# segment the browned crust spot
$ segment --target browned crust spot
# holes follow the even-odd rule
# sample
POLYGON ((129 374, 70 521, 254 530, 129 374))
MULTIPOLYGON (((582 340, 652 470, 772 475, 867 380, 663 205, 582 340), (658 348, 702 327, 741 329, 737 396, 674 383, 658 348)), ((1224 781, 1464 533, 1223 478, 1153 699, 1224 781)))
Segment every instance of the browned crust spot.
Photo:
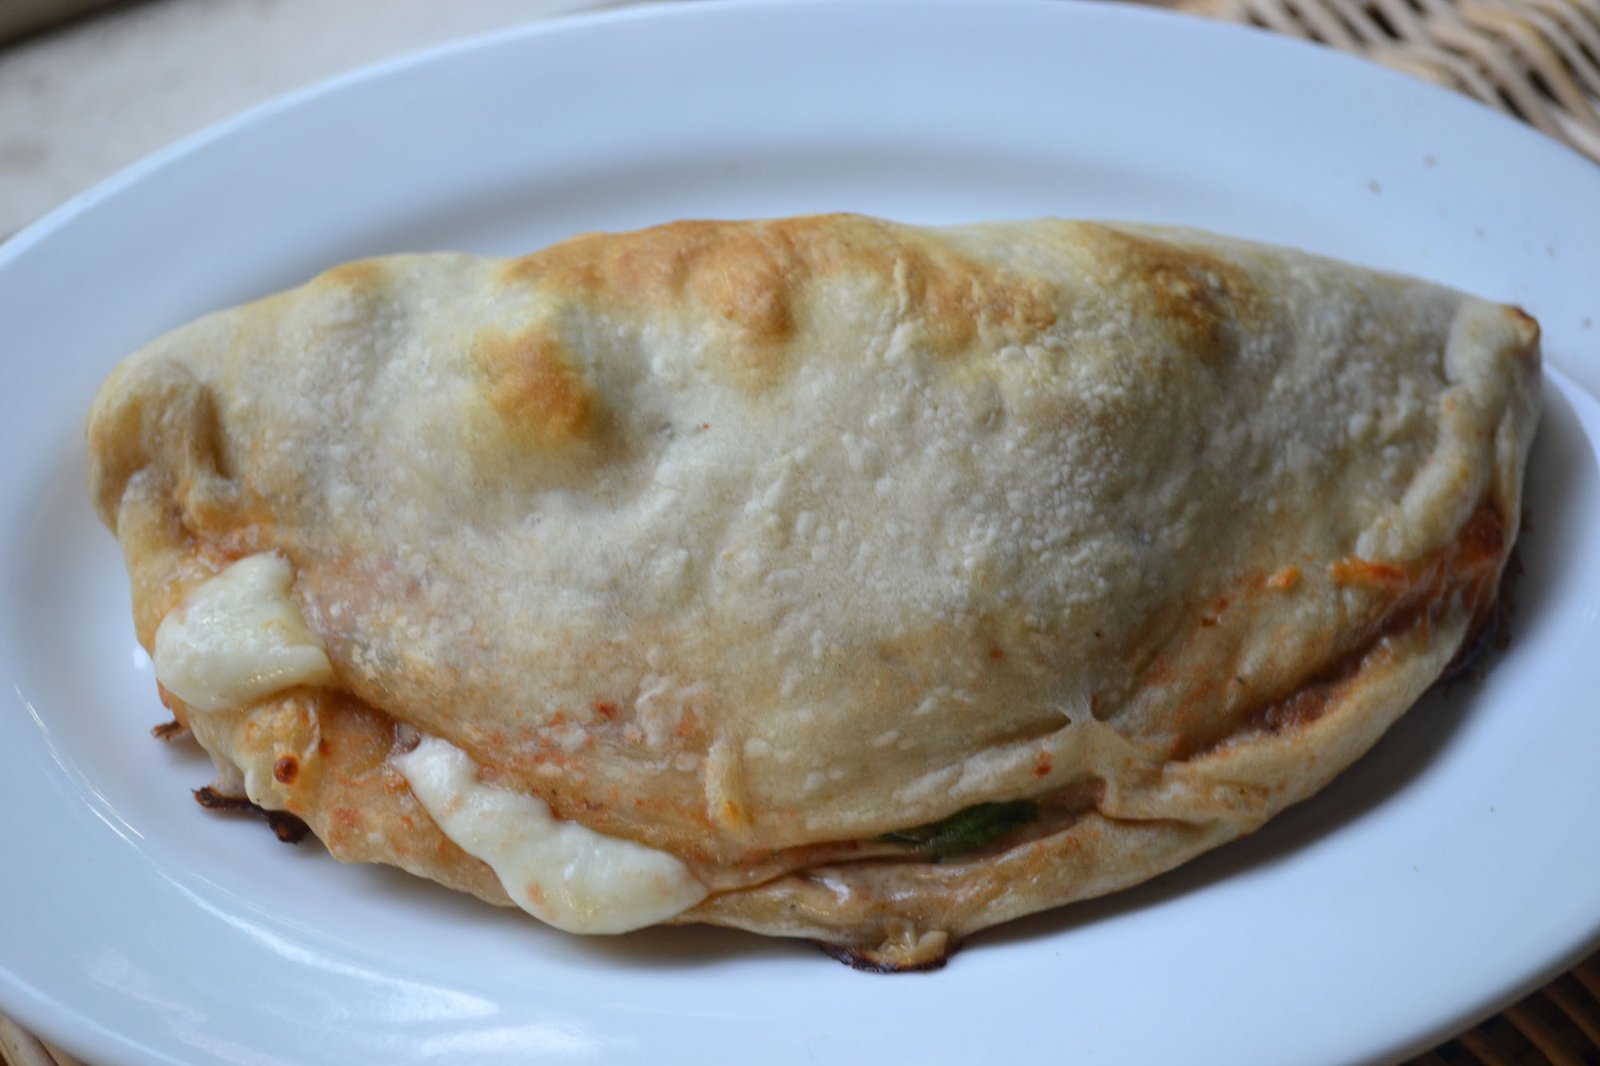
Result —
POLYGON ((1099 228, 1091 245, 1102 268, 1112 280, 1133 285, 1144 291, 1140 303, 1165 322, 1181 345, 1207 363, 1216 363, 1235 349, 1238 335, 1251 333, 1263 313, 1261 298, 1247 271, 1204 250, 1106 228, 1099 228))
POLYGON ((321 280, 336 283, 357 291, 370 291, 382 287, 388 281, 388 269, 381 259, 370 258, 341 264, 326 271, 321 275, 321 280))
POLYGON ((873 285, 892 284, 906 319, 921 328, 920 342, 940 354, 966 350, 986 331, 1004 331, 1003 341, 1027 341, 1058 320, 1053 293, 1044 285, 962 257, 919 234, 875 220, 845 215, 753 222, 681 221, 628 234, 586 234, 508 263, 501 276, 505 284, 534 283, 601 307, 675 312, 688 304, 735 332, 739 343, 718 347, 743 383, 769 382, 781 366, 784 347, 796 332, 811 290, 819 281, 845 276, 867 279, 873 285))
POLYGON ((1524 359, 1530 359, 1534 357, 1542 333, 1542 329, 1538 321, 1521 308, 1516 306, 1512 306, 1508 308, 1510 314, 1523 330, 1525 334, 1524 344, 1515 352, 1518 356, 1524 359))
POLYGON ((596 402, 578 364, 561 339, 543 325, 534 325, 516 335, 484 330, 473 339, 473 359, 488 381, 488 401, 506 424, 545 448, 584 437, 595 415, 596 402))
POLYGON ((297 778, 299 770, 299 760, 292 754, 285 754, 276 760, 273 767, 273 775, 275 780, 282 784, 288 785, 293 783, 297 778))

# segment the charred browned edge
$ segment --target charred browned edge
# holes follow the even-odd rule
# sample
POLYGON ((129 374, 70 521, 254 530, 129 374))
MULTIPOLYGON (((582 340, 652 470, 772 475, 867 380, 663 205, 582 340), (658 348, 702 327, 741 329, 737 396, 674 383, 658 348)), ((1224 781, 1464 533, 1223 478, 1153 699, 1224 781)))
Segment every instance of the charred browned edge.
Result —
POLYGON ((876 974, 892 974, 930 972, 942 969, 960 945, 951 943, 942 956, 915 963, 895 964, 845 945, 823 941, 812 941, 828 956, 858 971, 876 974))
POLYGON ((185 735, 187 731, 186 727, 183 723, 176 720, 172 720, 152 727, 150 731, 152 737, 164 741, 173 741, 185 735))
POLYGON ((1481 620, 1475 618, 1473 625, 1456 654, 1441 673, 1438 683, 1442 685, 1452 684, 1474 675, 1478 668, 1485 663, 1491 651, 1499 645, 1505 633, 1506 610, 1504 589, 1492 601, 1489 609, 1481 620))
MULTIPOLYGON (((1492 654, 1506 649, 1510 642, 1510 621, 1516 614, 1515 589, 1523 571, 1519 544, 1510 554, 1503 570, 1496 593, 1484 619, 1466 639, 1455 657, 1442 673, 1439 681, 1440 685, 1451 685, 1464 680, 1476 680, 1482 668, 1486 666, 1492 654)), ((1529 521, 1525 513, 1522 526, 1523 533, 1529 532, 1529 521)))
POLYGON ((968 259, 916 232, 858 216, 833 215, 751 222, 681 221, 630 233, 582 235, 506 264, 501 278, 510 284, 531 281, 585 300, 630 308, 700 306, 710 318, 737 331, 741 343, 730 346, 736 374, 752 383, 768 380, 782 365, 781 351, 801 327, 804 289, 822 279, 854 273, 899 278, 924 330, 923 343, 938 353, 966 351, 984 329, 999 329, 1018 337, 1032 336, 1056 322, 1057 308, 1048 289, 992 265, 968 259))
POLYGON ((1265 313, 1260 292, 1246 269, 1198 246, 1098 226, 1093 247, 1103 269, 1119 280, 1134 282, 1156 317, 1167 324, 1184 348, 1206 363, 1216 363, 1238 349, 1238 337, 1252 332, 1265 313))
POLYGON ((1526 344, 1522 347, 1520 352, 1524 357, 1532 355, 1542 333, 1542 328, 1537 320, 1529 314, 1520 306, 1513 305, 1508 308, 1511 314, 1518 320, 1529 333, 1526 344))
MULTIPOLYGON (((1486 502, 1475 511, 1454 543, 1413 566, 1405 568, 1356 560, 1342 561, 1343 577, 1353 581, 1369 581, 1392 591, 1392 598, 1370 623, 1351 649, 1291 696, 1266 705, 1245 718, 1234 735, 1257 733, 1275 734, 1310 724, 1338 704, 1344 688, 1354 682, 1374 659, 1388 654, 1385 639, 1420 628, 1430 629, 1454 592, 1464 596, 1471 612, 1468 634, 1439 680, 1461 675, 1461 664, 1477 660, 1486 631, 1492 640, 1502 575, 1506 568, 1506 523, 1496 507, 1486 502)), ((1231 737, 1192 754, 1205 754, 1231 737)))
POLYGON ((286 843, 297 844, 309 834, 310 830, 306 823, 297 817, 286 812, 269 810, 254 803, 247 798, 226 795, 209 786, 204 786, 193 791, 196 801, 205 808, 212 810, 252 812, 262 816, 279 840, 286 843))

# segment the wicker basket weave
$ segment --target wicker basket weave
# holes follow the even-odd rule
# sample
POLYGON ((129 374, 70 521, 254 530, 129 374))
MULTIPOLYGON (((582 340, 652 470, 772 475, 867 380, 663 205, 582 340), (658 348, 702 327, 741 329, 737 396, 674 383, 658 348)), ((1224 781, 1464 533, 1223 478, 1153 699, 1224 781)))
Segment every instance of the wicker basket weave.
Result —
POLYGON ((1250 0, 1180 0, 1178 9, 1269 29, 1284 34, 1317 41, 1468 94, 1489 105, 1513 114, 1600 162, 1600 0, 1250 0))
POLYGON ((77 1060, 54 1048, 41 1042, 2 1015, 0 1015, 0 1066, 80 1066, 77 1060))

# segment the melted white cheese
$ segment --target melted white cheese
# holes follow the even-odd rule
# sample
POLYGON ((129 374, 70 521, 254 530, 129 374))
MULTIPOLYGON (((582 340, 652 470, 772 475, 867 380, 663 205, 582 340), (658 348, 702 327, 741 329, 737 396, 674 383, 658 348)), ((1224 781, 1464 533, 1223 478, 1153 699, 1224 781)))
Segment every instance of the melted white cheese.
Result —
POLYGON ((576 823, 558 820, 540 798, 480 783, 476 764, 467 754, 442 739, 428 737, 410 752, 392 757, 390 762, 406 779, 412 791, 444 833, 465 851, 490 865, 515 904, 547 924, 573 933, 620 933, 651 925, 675 916, 705 898, 707 891, 682 862, 668 854, 631 841, 605 836, 576 823))
POLYGON ((272 552, 245 557, 193 589, 162 621, 156 633, 153 661, 159 682, 191 708, 209 712, 240 707, 290 687, 330 683, 334 678, 328 657, 289 595, 293 575, 288 562, 272 552))

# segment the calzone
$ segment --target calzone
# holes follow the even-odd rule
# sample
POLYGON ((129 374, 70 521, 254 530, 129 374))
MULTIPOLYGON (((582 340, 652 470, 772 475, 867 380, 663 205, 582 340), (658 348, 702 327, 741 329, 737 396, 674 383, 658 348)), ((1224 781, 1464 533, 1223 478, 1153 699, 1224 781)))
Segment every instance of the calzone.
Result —
POLYGON ((658 923, 709 923, 816 941, 859 966, 899 969, 934 965, 974 930, 1136 883, 1258 826, 1350 765, 1438 678, 1486 624, 1519 525, 1521 484, 1540 394, 1537 324, 1522 312, 1422 282, 1201 232, 1051 220, 925 229, 850 215, 749 222, 683 222, 632 233, 581 236, 519 259, 410 254, 343 264, 295 290, 200 319, 146 346, 113 371, 88 416, 92 499, 127 558, 138 638, 152 655, 163 701, 217 764, 205 796, 300 818, 339 860, 389 863, 576 933, 616 933, 658 923))

